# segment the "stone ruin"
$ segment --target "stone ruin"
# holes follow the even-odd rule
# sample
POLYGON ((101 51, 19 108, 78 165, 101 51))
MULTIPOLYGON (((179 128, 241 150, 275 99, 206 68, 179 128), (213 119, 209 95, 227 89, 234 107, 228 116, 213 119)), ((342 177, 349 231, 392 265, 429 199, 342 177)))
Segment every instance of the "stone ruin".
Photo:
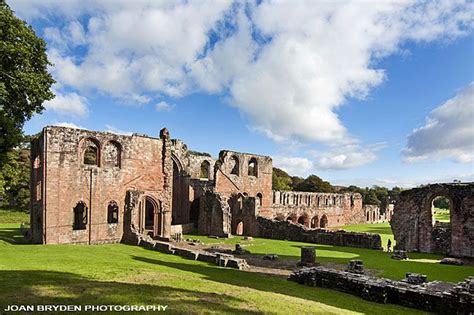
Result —
POLYGON ((395 204, 394 213, 390 222, 396 243, 396 248, 412 252, 435 253, 459 257, 474 257, 474 183, 452 183, 448 184, 435 184, 409 190, 402 192, 395 204), (450 223, 435 222, 432 209, 433 200, 442 195, 450 200, 450 223))
MULTIPOLYGON (((307 231, 324 231, 327 227, 366 222, 361 195, 357 193, 331 193, 281 192, 272 190, 272 159, 267 156, 223 150, 216 159, 209 154, 191 151, 180 139, 171 139, 170 134, 166 128, 162 129, 158 138, 140 134, 124 135, 48 125, 31 144, 31 238, 34 243, 52 244, 65 243, 96 244, 134 240, 134 232, 159 240, 169 240, 177 235, 197 231, 201 234, 221 236, 241 235, 252 236, 267 234, 268 224, 258 220, 281 221, 300 237, 307 231)), ((315 241, 336 245, 368 247, 368 240, 354 234, 344 236, 340 233, 310 232, 315 241)))
POLYGON ((295 271, 287 279, 308 286, 328 288, 355 295, 370 301, 383 304, 390 303, 420 309, 425 311, 443 314, 471 314, 474 307, 474 277, 467 278, 466 280, 455 285, 450 283, 439 281, 426 282, 426 276, 417 274, 407 274, 407 279, 401 281, 397 281, 350 272, 336 270, 318 266, 319 267, 305 268, 295 271))

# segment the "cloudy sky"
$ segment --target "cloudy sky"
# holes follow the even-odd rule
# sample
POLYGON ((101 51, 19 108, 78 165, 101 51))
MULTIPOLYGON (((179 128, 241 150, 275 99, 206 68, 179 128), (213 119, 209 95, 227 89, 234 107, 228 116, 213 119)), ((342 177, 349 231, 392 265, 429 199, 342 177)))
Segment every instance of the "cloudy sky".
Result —
POLYGON ((221 148, 273 156, 275 165, 295 175, 305 176, 314 173, 336 184, 409 186, 440 181, 474 181, 474 1, 444 1, 248 1, 87 1, 30 1, 7 1, 19 17, 26 20, 47 43, 52 74, 58 83, 53 87, 57 97, 46 104, 46 111, 26 124, 25 131, 31 134, 52 123, 120 133, 136 132, 156 136, 162 127, 168 127, 172 137, 182 139, 194 150, 208 152, 216 156, 221 148))

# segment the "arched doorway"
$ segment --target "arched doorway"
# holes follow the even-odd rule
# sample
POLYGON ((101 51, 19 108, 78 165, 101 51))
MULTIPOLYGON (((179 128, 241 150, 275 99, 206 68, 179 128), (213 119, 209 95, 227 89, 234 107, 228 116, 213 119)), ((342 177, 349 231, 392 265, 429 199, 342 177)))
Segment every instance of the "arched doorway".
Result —
POLYGON ((317 215, 313 217, 311 221, 311 228, 315 228, 319 227, 319 218, 317 215))
POLYGON ((322 228, 326 228, 328 224, 328 220, 326 215, 323 215, 321 218, 320 223, 320 227, 322 228))
POLYGON ((237 225, 236 226, 234 234, 237 235, 243 235, 244 230, 244 226, 242 221, 238 221, 237 225))
POLYGON ((304 225, 305 225, 305 218, 304 216, 300 216, 297 221, 299 224, 304 225))
POLYGON ((162 232, 162 220, 163 222, 161 208, 158 202, 157 202, 152 198, 146 195, 144 205, 144 212, 143 216, 144 220, 143 230, 149 235, 153 237, 157 236, 161 236, 162 232))

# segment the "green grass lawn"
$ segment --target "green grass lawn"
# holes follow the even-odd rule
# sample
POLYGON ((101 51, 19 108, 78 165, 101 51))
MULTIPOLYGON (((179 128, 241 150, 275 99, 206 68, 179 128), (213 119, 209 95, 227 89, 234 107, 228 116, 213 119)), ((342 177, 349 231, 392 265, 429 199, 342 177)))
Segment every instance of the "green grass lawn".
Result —
POLYGON ((450 222, 450 213, 449 209, 435 208, 434 209, 434 217, 435 221, 446 222, 450 222))
MULTIPOLYGON (((298 314, 343 314, 348 313, 387 314, 402 314, 419 313, 415 310, 392 305, 384 305, 372 303, 350 295, 326 289, 305 287, 278 277, 218 267, 213 265, 122 244, 96 245, 18 245, 0 240, 0 310, 7 304, 116 304, 122 305, 139 304, 167 304, 169 313, 200 314, 298 314)), ((11 224, 0 224, 0 233, 11 235, 16 231, 11 224)), ((291 253, 294 244, 288 244, 291 253)), ((262 241, 258 240, 261 246, 266 246, 262 241)))
POLYGON ((389 238, 392 243, 392 250, 395 243, 394 237, 391 229, 390 225, 387 221, 386 223, 366 224, 351 225, 334 228, 332 229, 343 229, 347 231, 358 232, 367 232, 381 235, 382 245, 386 251, 387 247, 387 242, 389 238))
MULTIPOLYGON (((248 314, 342 314, 346 313, 387 314, 401 314, 418 313, 418 311, 393 305, 375 304, 345 293, 319 288, 305 287, 279 277, 224 268, 205 263, 122 244, 96 245, 36 245, 22 244, 18 229, 19 223, 0 224, 0 311, 5 304, 115 304, 123 305, 140 304, 167 304, 169 313, 202 314, 248 314)), ((402 279, 406 271, 426 273, 429 279, 459 281, 474 273, 474 267, 440 265, 436 263, 440 256, 424 254, 411 254, 411 261, 393 261, 387 253, 372 250, 316 245, 318 259, 323 262, 346 264, 350 259, 359 258, 363 260, 366 267, 377 270, 383 276, 395 279, 402 279)), ((241 236, 230 239, 214 239, 201 236, 191 236, 209 243, 220 243, 233 244, 240 242, 250 251, 257 254, 276 253, 283 259, 296 259, 303 243, 254 238, 254 241, 242 241, 241 236)))
POLYGON ((0 208, 0 224, 7 223, 14 223, 29 222, 30 218, 29 213, 24 212, 20 211, 9 210, 0 208))

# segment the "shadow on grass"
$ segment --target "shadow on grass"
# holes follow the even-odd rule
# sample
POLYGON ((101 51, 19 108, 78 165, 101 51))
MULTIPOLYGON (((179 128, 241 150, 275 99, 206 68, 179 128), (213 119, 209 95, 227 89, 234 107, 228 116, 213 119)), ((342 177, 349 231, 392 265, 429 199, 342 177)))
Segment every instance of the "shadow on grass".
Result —
POLYGON ((307 287, 285 280, 275 276, 271 277, 253 273, 226 268, 222 268, 197 264, 175 263, 171 263, 164 260, 136 256, 132 256, 133 259, 147 263, 160 265, 198 274, 205 276, 208 280, 242 287, 246 287, 261 291, 281 294, 321 303, 339 308, 370 314, 378 314, 390 312, 399 314, 417 312, 416 310, 393 305, 383 305, 366 301, 352 295, 323 288, 307 287))
POLYGON ((4 227, 0 228, 0 241, 4 241, 8 243, 17 245, 20 244, 27 244, 28 242, 20 232, 19 225, 18 228, 14 227, 4 227))
POLYGON ((168 305, 167 313, 175 313, 200 314, 204 313, 249 314, 260 314, 262 313, 230 305, 240 303, 246 304, 243 300, 224 294, 199 292, 160 285, 141 283, 127 283, 108 281, 99 281, 88 279, 72 273, 57 272, 37 270, 33 271, 9 271, 0 271, 0 281, 2 285, 0 289, 0 313, 8 304, 23 305, 27 304, 82 305, 168 305))

